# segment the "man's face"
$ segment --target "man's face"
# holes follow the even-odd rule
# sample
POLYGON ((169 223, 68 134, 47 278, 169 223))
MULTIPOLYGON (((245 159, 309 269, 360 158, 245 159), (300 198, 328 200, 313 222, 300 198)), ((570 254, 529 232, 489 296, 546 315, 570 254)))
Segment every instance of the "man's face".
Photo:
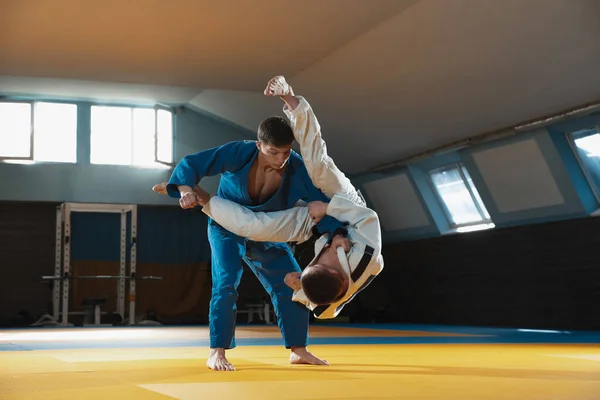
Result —
MULTIPOLYGON (((326 268, 333 274, 340 277, 340 280, 344 281, 343 287, 347 289, 349 282, 349 278, 346 273, 339 260, 337 253, 337 248, 342 247, 345 253, 349 252, 352 246, 350 241, 342 235, 337 235, 332 239, 331 244, 325 246, 322 250, 319 256, 315 261, 315 264, 320 264, 317 266, 307 266, 304 271, 306 271, 312 268, 326 268)), ((284 280, 288 287, 298 291, 301 287, 301 274, 297 272, 287 274, 284 280)))
MULTIPOLYGON (((338 274, 344 281, 348 280, 347 274, 341 264, 337 252, 339 247, 343 248, 345 253, 349 252, 351 247, 351 243, 347 238, 342 235, 337 235, 332 239, 331 244, 325 246, 322 250, 319 256, 315 261, 315 264, 319 264, 321 266, 315 268, 327 268, 333 273, 338 274)), ((310 266, 306 268, 313 268, 310 266)))
POLYGON ((257 142, 257 146, 263 158, 270 167, 274 169, 279 169, 283 168, 286 164, 290 156, 292 148, 293 142, 285 146, 277 147, 264 142, 257 142))

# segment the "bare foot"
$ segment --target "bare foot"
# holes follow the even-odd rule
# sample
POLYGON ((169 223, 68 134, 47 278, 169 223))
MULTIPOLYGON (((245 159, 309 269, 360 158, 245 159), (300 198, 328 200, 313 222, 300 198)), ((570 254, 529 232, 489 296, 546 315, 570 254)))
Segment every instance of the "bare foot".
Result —
POLYGON ((311 353, 304 347, 300 348, 293 348, 290 357, 290 364, 305 364, 320 365, 324 365, 329 366, 329 364, 326 360, 322 360, 311 353))
POLYGON ((216 349, 211 349, 209 358, 206 363, 207 367, 215 371, 235 371, 235 367, 226 359, 225 354, 225 350, 221 348, 216 349))
MULTIPOLYGON (((199 201, 200 205, 204 206, 210 200, 212 196, 206 191, 199 186, 197 184, 193 189, 195 193, 199 196, 199 201)), ((154 185, 152 189, 153 191, 164 195, 168 193, 166 189, 168 182, 162 182, 162 183, 154 185)))
POLYGON ((292 87, 288 84, 283 76, 279 75, 273 78, 268 82, 266 87, 263 93, 268 96, 295 96, 292 87))
POLYGON ((161 194, 167 194, 166 188, 167 184, 167 182, 162 182, 162 183, 154 185, 152 189, 153 191, 158 193, 161 194))

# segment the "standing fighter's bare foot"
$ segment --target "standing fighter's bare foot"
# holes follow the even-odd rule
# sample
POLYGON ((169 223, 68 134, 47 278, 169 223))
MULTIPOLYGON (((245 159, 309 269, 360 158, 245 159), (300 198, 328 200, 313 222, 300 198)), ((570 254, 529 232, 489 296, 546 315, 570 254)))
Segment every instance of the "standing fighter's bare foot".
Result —
POLYGON ((304 347, 300 347, 296 348, 292 348, 292 351, 290 355, 290 364, 303 364, 322 365, 329 366, 328 362, 317 357, 311 353, 304 347))
POLYGON ((288 84, 283 76, 279 75, 273 78, 268 82, 266 87, 263 93, 268 96, 278 96, 282 97, 289 96, 295 96, 292 87, 288 84))
POLYGON ((235 371, 234 366, 226 359, 225 354, 225 349, 221 348, 217 348, 215 349, 211 349, 209 358, 206 363, 207 367, 215 371, 235 371))

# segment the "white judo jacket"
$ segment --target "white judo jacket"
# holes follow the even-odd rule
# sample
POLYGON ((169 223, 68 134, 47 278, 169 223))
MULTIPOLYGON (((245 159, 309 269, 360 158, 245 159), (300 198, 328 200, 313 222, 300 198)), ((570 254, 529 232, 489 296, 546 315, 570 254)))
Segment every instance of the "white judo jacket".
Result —
MULTIPOLYGON (((346 176, 339 170, 333 161, 327 154, 326 144, 322 138, 320 126, 311 107, 303 97, 297 96, 301 103, 296 109, 290 110, 284 107, 284 111, 293 125, 295 138, 300 145, 300 151, 309 175, 314 185, 331 198, 326 214, 347 224, 348 238, 353 246, 347 254, 342 248, 338 248, 338 256, 341 264, 350 279, 349 287, 342 299, 330 305, 318 306, 309 301, 302 289, 294 292, 293 300, 303 304, 313 311, 316 318, 323 319, 335 318, 344 307, 382 271, 384 264, 381 252, 382 243, 380 222, 377 214, 366 206, 365 202, 346 176)), ((287 210, 272 212, 254 212, 234 202, 215 196, 203 207, 203 212, 232 233, 256 241, 283 242, 304 242, 312 236, 314 224, 310 217, 309 210, 307 206, 298 206, 287 210)), ((314 264, 329 241, 329 234, 325 233, 315 243, 315 257, 308 265, 314 264)))

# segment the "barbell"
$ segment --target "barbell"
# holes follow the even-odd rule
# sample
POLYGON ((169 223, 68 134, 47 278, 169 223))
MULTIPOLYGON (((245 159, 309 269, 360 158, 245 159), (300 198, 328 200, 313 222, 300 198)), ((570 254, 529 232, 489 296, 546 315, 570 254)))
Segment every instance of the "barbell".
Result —
POLYGON ((154 276, 148 276, 136 277, 135 275, 131 276, 123 275, 88 275, 70 276, 72 275, 60 276, 54 275, 52 276, 42 276, 42 280, 56 280, 79 279, 110 279, 143 280, 162 280, 162 277, 154 276))

